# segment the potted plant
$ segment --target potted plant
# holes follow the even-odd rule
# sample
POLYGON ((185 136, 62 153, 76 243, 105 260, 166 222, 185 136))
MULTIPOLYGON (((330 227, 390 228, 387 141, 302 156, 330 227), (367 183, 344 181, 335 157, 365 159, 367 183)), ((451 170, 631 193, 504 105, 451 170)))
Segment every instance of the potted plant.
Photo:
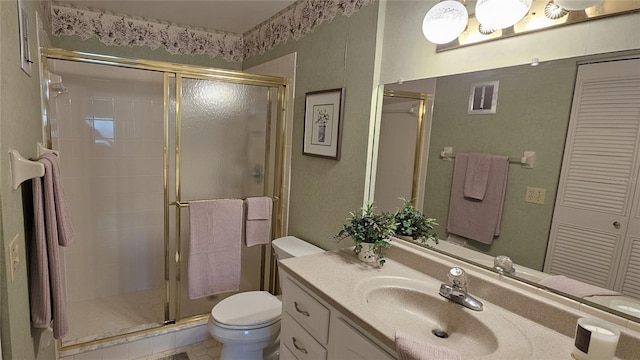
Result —
POLYGON ((428 241, 432 241, 436 244, 438 244, 438 240, 436 232, 434 230, 434 226, 438 224, 434 218, 428 218, 422 213, 415 209, 414 205, 409 200, 401 199, 404 204, 403 208, 397 211, 394 216, 397 225, 396 234, 408 237, 415 241, 426 245, 428 241))
POLYGON ((395 235, 396 224, 394 214, 383 212, 379 214, 374 213, 375 207, 373 203, 369 203, 358 212, 350 212, 350 216, 347 223, 343 224, 343 228, 335 237, 336 240, 340 241, 350 236, 355 245, 354 252, 358 255, 361 260, 369 262, 377 261, 382 267, 385 262, 384 250, 390 247, 390 237, 395 235))

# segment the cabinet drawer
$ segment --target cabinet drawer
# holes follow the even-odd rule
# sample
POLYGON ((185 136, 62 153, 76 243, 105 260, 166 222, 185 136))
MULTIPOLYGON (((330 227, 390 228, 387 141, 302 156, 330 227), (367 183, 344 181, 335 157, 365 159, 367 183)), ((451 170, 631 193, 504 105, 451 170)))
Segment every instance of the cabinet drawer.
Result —
POLYGON ((285 301, 284 306, 284 310, 288 313, 296 320, 316 339, 321 343, 326 345, 328 340, 328 330, 330 311, 323 305, 311 296, 300 287, 287 277, 284 282, 285 283, 283 289, 285 301))
POLYGON ((288 347, 281 343, 280 347, 279 360, 298 360, 288 348, 288 347))
POLYGON ((287 313, 284 313, 282 317, 282 324, 280 338, 281 348, 286 348, 291 351, 297 360, 325 360, 327 355, 326 349, 318 342, 299 324, 287 313))

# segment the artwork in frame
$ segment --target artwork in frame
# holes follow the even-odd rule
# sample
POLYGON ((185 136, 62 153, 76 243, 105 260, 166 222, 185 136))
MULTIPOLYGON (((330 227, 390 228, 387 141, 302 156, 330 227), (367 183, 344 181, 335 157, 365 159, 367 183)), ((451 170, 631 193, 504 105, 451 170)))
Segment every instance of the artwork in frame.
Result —
POLYGON ((305 114, 303 148, 303 154, 339 160, 340 156, 341 142, 341 134, 344 92, 343 88, 333 89, 306 93, 305 102, 305 114))

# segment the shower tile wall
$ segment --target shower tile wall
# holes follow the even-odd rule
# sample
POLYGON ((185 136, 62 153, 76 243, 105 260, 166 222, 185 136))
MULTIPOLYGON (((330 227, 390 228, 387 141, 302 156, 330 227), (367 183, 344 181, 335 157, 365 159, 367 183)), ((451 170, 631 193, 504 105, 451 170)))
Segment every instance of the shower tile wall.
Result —
POLYGON ((67 74, 63 81, 70 92, 54 97, 51 107, 52 138, 54 149, 59 149, 64 183, 77 237, 75 242, 65 249, 65 260, 67 295, 68 303, 157 288, 163 285, 164 258, 163 239, 163 104, 161 74, 158 83, 148 84, 135 82, 79 79, 67 74))

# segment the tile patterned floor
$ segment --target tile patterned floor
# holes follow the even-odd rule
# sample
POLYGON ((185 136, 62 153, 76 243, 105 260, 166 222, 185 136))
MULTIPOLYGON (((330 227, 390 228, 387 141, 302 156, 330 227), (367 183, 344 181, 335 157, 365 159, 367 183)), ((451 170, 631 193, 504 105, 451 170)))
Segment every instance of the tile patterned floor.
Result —
POLYGON ((109 337, 134 330, 140 330, 161 324, 164 319, 164 307, 163 288, 158 288, 103 298, 72 302, 67 303, 67 314, 69 325, 69 332, 65 337, 64 344, 69 345, 101 338, 109 337))
POLYGON ((158 360, 176 354, 183 352, 186 352, 190 360, 219 360, 222 349, 222 345, 213 339, 207 339, 205 341, 177 348, 160 353, 135 359, 136 360, 158 360))

